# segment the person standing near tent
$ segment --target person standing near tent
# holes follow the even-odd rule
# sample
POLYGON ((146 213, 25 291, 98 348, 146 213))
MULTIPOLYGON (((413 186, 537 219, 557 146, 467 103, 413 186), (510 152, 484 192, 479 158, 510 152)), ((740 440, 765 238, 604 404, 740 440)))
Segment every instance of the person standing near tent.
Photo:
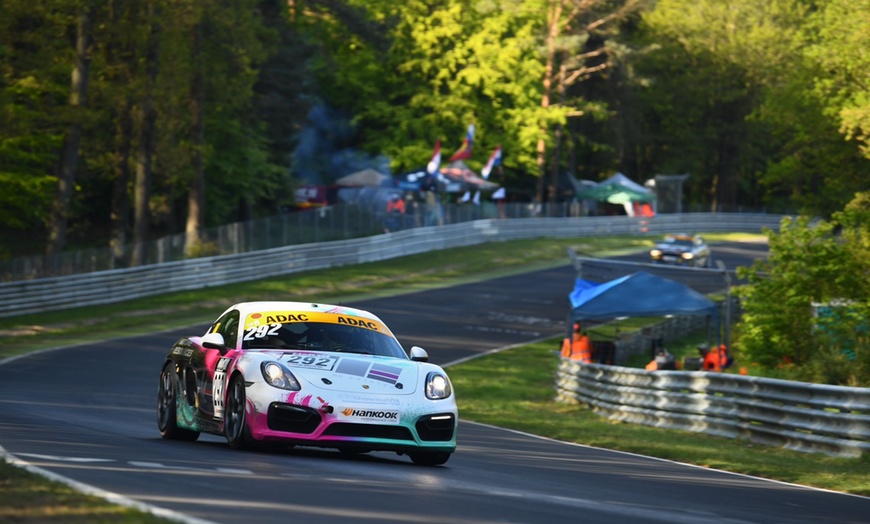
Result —
POLYGON ((644 368, 649 371, 664 370, 675 370, 679 369, 679 364, 673 355, 669 353, 666 349, 662 347, 657 352, 653 359, 644 368))
POLYGON ((702 369, 706 371, 711 371, 720 372, 730 366, 731 362, 727 354, 726 346, 723 344, 716 346, 711 350, 706 344, 703 344, 698 347, 699 352, 703 358, 702 369))
POLYGON ((387 203, 386 210, 387 215, 386 217, 385 232, 388 232, 401 229, 401 227, 406 210, 404 201, 399 194, 392 194, 387 203))
POLYGON ((580 322, 573 323, 573 333, 571 337, 566 337, 563 341, 561 349, 561 357, 573 360, 579 360, 585 363, 592 363, 592 345, 586 333, 582 332, 580 322))
POLYGON ((418 202, 413 192, 407 192, 404 197, 406 213, 405 214, 405 224, 403 227, 407 226, 413 228, 421 226, 420 214, 418 208, 418 202))

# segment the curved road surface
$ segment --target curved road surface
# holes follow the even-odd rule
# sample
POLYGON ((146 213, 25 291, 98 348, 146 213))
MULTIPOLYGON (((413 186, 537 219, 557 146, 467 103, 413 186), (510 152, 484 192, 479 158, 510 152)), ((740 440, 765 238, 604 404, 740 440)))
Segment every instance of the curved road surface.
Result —
MULTIPOLYGON (((779 483, 645 457, 553 441, 511 431, 460 421, 457 452, 444 467, 415 467, 407 458, 384 452, 348 457, 329 450, 301 449, 268 453, 232 451, 222 439, 204 435, 195 443, 162 441, 155 426, 156 381, 166 350, 182 334, 201 334, 206 325, 190 329, 43 352, 5 362, 0 368, 0 446, 16 458, 41 469, 151 507, 176 520, 203 523, 346 523, 616 523, 867 523, 870 499, 779 483)), ((408 347, 414 343, 427 348, 434 362, 444 364, 495 348, 563 333, 568 293, 573 286, 574 268, 567 266, 456 287, 352 303, 376 311, 408 347)), ((716 245, 715 255, 731 268, 763 254, 765 245, 716 245)))

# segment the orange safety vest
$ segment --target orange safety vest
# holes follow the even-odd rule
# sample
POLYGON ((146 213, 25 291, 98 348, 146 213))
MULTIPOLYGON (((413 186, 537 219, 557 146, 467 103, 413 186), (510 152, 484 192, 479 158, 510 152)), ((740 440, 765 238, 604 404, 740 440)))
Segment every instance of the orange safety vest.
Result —
POLYGON ((704 358, 703 365, 704 370, 720 372, 726 364, 727 360, 727 356, 724 344, 711 349, 704 358))
POLYGON ((579 360, 588 363, 592 363, 592 348, 588 336, 579 334, 575 334, 573 341, 566 337, 563 341, 561 352, 562 358, 569 358, 573 360, 579 360))
POLYGON ((390 200, 387 205, 387 213, 395 211, 404 214, 405 212, 405 205, 403 200, 400 199, 396 200, 390 200))

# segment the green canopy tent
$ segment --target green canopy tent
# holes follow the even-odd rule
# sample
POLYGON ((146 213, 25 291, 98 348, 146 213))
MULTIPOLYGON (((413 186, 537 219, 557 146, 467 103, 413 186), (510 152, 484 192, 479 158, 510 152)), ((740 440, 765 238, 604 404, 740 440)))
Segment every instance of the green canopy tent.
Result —
POLYGON ((647 203, 651 203, 655 201, 655 194, 647 188, 631 180, 621 173, 617 173, 610 178, 576 193, 574 197, 581 201, 585 199, 606 202, 613 204, 623 205, 636 202, 647 203))

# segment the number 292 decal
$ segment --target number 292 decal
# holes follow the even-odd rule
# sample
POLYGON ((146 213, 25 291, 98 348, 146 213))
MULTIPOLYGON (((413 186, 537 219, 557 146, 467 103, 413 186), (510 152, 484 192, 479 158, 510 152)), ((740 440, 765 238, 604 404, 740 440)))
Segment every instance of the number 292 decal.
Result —
POLYGON ((283 361, 289 365, 295 367, 314 368, 331 370, 338 359, 334 357, 314 355, 298 354, 294 354, 286 357, 283 361))
POLYGON ((266 324, 244 330, 244 341, 250 341, 256 339, 264 338, 268 336, 276 336, 282 324, 274 323, 276 324, 266 324))

